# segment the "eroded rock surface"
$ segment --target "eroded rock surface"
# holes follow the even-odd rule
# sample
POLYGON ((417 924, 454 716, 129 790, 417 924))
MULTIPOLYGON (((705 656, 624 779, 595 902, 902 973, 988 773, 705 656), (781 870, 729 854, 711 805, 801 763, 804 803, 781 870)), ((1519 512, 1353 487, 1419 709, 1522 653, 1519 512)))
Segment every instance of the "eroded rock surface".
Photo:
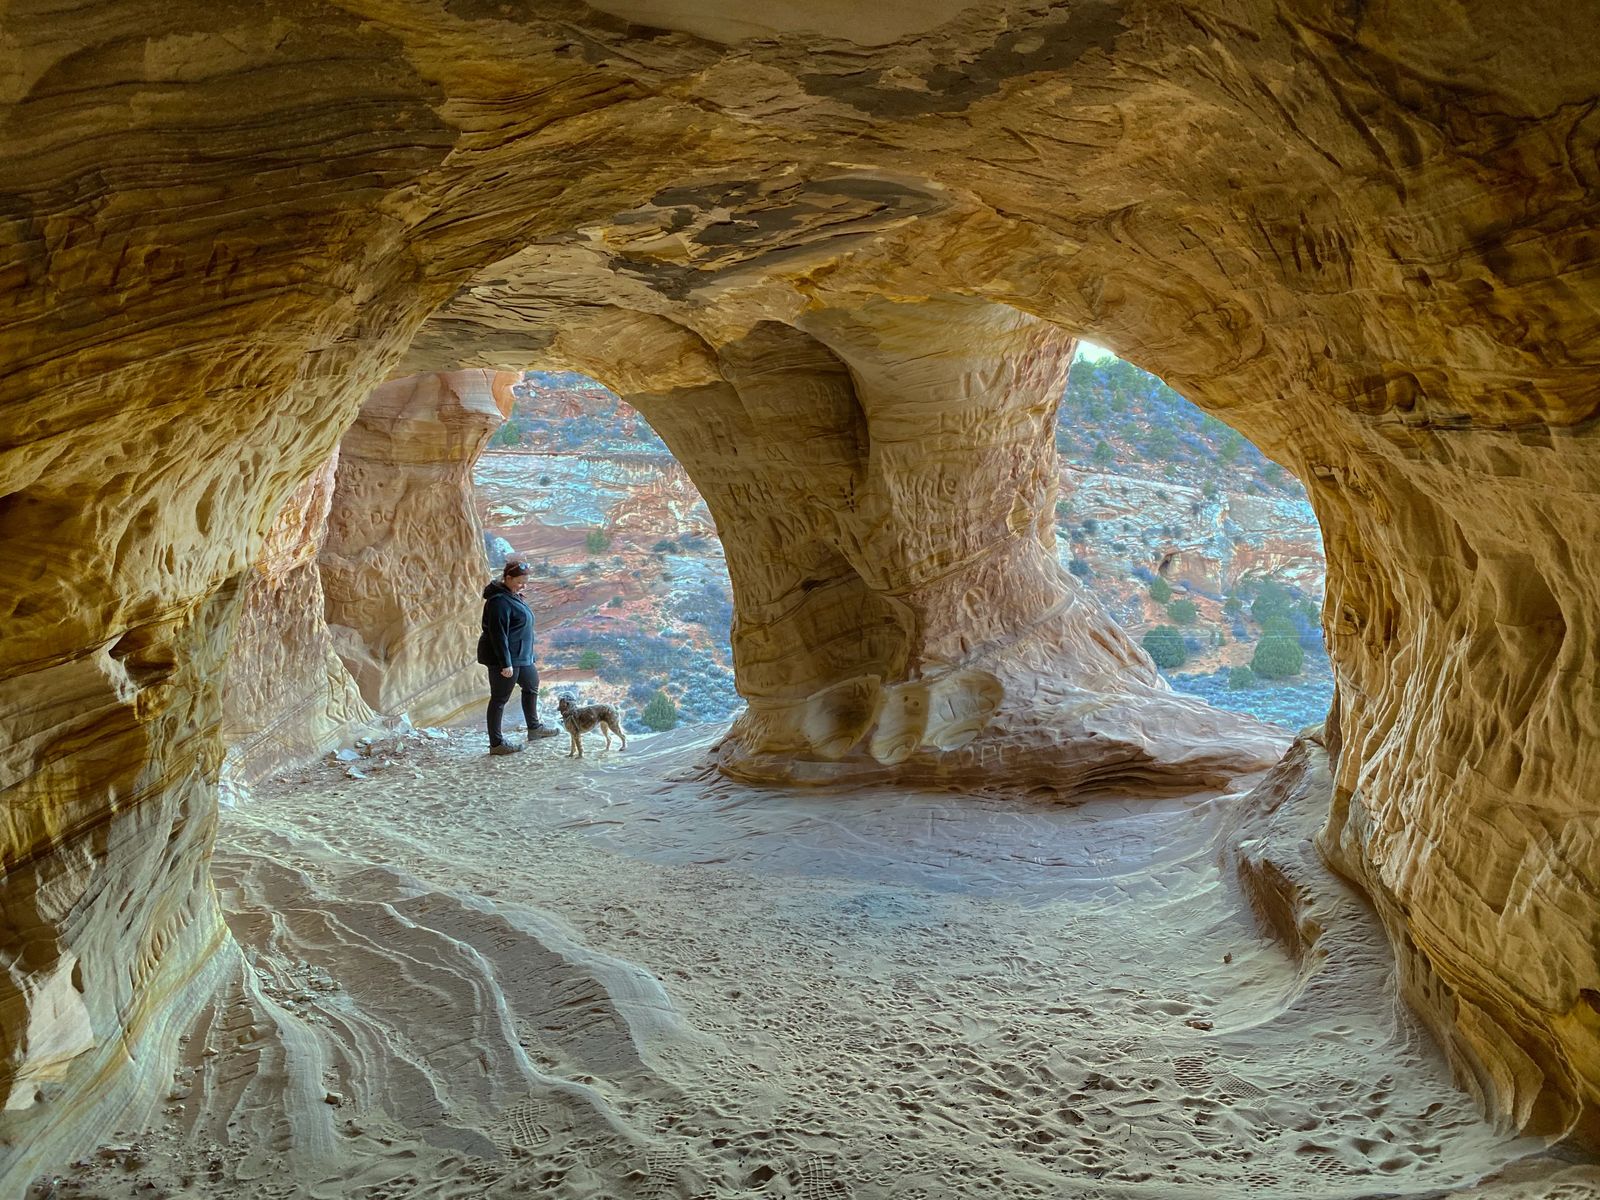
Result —
POLYGON ((471 476, 472 464, 510 409, 512 374, 471 370, 390 380, 374 390, 341 443, 337 481, 328 516, 328 534, 317 561, 326 594, 326 618, 338 653, 369 705, 389 715, 407 714, 418 725, 448 719, 486 692, 475 657, 486 565, 471 476))
POLYGON ((484 692, 474 660, 484 561, 469 470, 508 406, 510 377, 478 369, 389 380, 371 393, 337 453, 284 502, 243 585, 224 694, 223 738, 231 777, 245 784, 402 717, 425 723, 448 719, 484 692))
POLYGON ((825 310, 807 315, 804 330, 769 322, 719 351, 720 383, 630 396, 695 477, 719 525, 737 602, 733 648, 740 691, 749 705, 719 749, 724 770, 750 780, 828 782, 892 778, 1067 794, 1101 783, 1194 786, 1271 765, 1284 743, 1262 727, 1171 694, 1146 657, 1056 561, 1054 504, 1059 484, 1052 429, 1074 339, 1009 307, 948 299, 909 305, 878 302, 851 313, 825 310))
MULTIPOLYGON (((1400 951, 1407 990, 1487 1109, 1533 1132, 1595 1136, 1600 1104, 1595 824, 1600 732, 1595 626, 1600 505, 1596 391, 1597 35, 1582 10, 1474 2, 1450 11, 1270 4, 1088 3, 1033 9, 983 5, 847 23, 837 6, 787 8, 742 45, 732 4, 661 13, 655 30, 576 5, 534 9, 379 1, 365 6, 15 5, 0 52, 0 274, 7 282, 0 431, 0 539, 7 557, 0 656, 4 813, 0 1092, 17 1171, 79 1138, 151 1080, 113 1065, 189 993, 221 931, 205 872, 225 654, 243 578, 284 501, 330 455, 372 389, 393 373, 548 365, 581 368, 642 405, 707 468, 722 453, 690 414, 767 434, 737 455, 746 479, 696 480, 728 512, 793 520, 760 492, 805 481, 835 523, 771 580, 738 566, 740 671, 768 712, 843 682, 840 704, 742 729, 727 752, 747 768, 794 738, 833 748, 873 704, 850 679, 947 687, 952 731, 1017 682, 1029 638, 985 661, 988 617, 1045 618, 1072 590, 1042 573, 1031 450, 969 414, 1003 383, 1042 396, 1073 333, 1110 345, 1234 425, 1307 481, 1330 559, 1327 628, 1338 678, 1328 855, 1372 895, 1400 951), (972 353, 968 313, 1025 313, 995 328, 1026 361, 989 360, 958 386, 935 369, 972 353), (944 437, 1006 496, 971 495, 955 470, 928 479, 894 454, 944 437), (813 657, 760 662, 757 632, 816 616, 813 657), (958 509, 1002 541, 965 558, 958 509), (905 432, 874 444, 874 419, 905 432)), ((919 763, 930 723, 885 701, 848 752, 919 763)), ((427 682, 388 617, 359 639, 387 667, 363 688, 427 682)), ((1142 665, 1115 644, 1083 653, 1137 693, 1142 665)), ((1085 628, 1045 619, 1040 678, 1085 628)), ((1001 701, 985 731, 1011 728, 1001 701)))
POLYGON ((267 536, 259 560, 245 578, 225 686, 221 736, 227 748, 229 774, 247 784, 267 776, 286 765, 330 749, 376 719, 337 653, 324 616, 325 600, 317 557, 324 541, 338 463, 337 453, 286 501, 267 536))

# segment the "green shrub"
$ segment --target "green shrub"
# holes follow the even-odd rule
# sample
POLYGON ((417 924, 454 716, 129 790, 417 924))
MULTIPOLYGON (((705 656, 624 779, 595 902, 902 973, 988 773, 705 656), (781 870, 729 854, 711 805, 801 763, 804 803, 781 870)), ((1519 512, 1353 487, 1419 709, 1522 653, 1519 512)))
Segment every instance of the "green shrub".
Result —
POLYGON ((586 535, 585 545, 590 554, 596 554, 604 551, 610 546, 612 538, 602 529, 593 529, 586 535))
POLYGON ((1259 585, 1255 599, 1251 606, 1250 613, 1253 620, 1264 628, 1271 618, 1277 616, 1285 616, 1290 610, 1292 602, 1290 595, 1284 586, 1268 579, 1259 585))
POLYGON ((675 704, 664 692, 658 690, 642 711, 640 717, 641 721, 653 731, 660 732, 671 730, 676 726, 678 718, 675 704))
POLYGON ((586 649, 581 654, 578 661, 579 669, 592 671, 600 668, 603 661, 601 654, 593 649, 586 649))
MULTIPOLYGON (((607 608, 618 608, 623 607, 624 603, 623 597, 619 595, 612 596, 607 604, 607 608)), ((633 573, 637 575, 638 571, 633 573)))
POLYGON ((1198 617, 1198 607, 1192 600, 1181 599, 1172 602, 1167 607, 1168 616, 1177 624, 1183 626, 1193 625, 1198 617))
POLYGON ((1236 595, 1229 595, 1223 605, 1223 612, 1230 616, 1237 616, 1242 612, 1243 608, 1242 600, 1236 595))
POLYGON ((1115 451, 1106 441, 1102 440, 1097 442, 1092 453, 1092 460, 1095 465, 1103 467, 1111 465, 1116 459, 1115 451))
POLYGON ((1084 578, 1088 576, 1091 572, 1090 566, 1086 560, 1075 557, 1069 561, 1069 570, 1075 577, 1084 578))
POLYGON ((1181 634, 1177 628, 1167 625, 1160 625, 1147 632, 1140 643, 1158 667, 1165 669, 1174 669, 1183 665, 1187 657, 1181 634))
POLYGON ((1299 632, 1293 620, 1287 614, 1275 614, 1268 617, 1262 625, 1263 637, 1270 636, 1283 636, 1298 640, 1299 632))
POLYGON ((1166 580, 1158 575, 1149 585, 1149 596, 1158 603, 1165 605, 1172 600, 1173 592, 1166 580))
POLYGON ((1229 672, 1227 685, 1230 690, 1242 690, 1254 686, 1256 679, 1254 672, 1249 665, 1232 667, 1229 672))
POLYGON ((1176 434, 1166 426, 1153 427, 1143 441, 1144 449, 1148 456, 1159 459, 1169 458, 1176 452, 1178 445, 1176 434))
POLYGON ((1296 637, 1279 633, 1274 633, 1263 637, 1257 646, 1250 665, 1256 675, 1262 678, 1272 680, 1286 679, 1299 674, 1303 666, 1304 654, 1296 637))

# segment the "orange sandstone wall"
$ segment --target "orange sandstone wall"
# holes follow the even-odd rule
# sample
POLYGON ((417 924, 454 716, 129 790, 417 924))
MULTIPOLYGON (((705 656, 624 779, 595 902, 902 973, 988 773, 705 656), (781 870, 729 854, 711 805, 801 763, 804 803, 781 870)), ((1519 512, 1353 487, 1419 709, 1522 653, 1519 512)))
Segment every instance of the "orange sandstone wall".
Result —
MULTIPOLYGON (((143 1102, 162 1081, 165 1041, 224 938, 206 872, 224 713, 222 682, 242 589, 286 500, 330 457, 374 390, 392 374, 570 364, 649 404, 729 520, 795 521, 773 498, 809 478, 825 501, 801 523, 816 561, 760 566, 764 531, 736 581, 742 675, 770 711, 862 666, 899 688, 903 665, 982 653, 960 626, 1034 610, 999 580, 934 603, 922 557, 980 579, 994 551, 964 559, 959 510, 1025 548, 1037 463, 1027 443, 955 414, 1016 381, 1020 398, 984 409, 1001 421, 1037 421, 1025 399, 1061 348, 1041 333, 1028 370, 972 357, 947 379, 895 342, 918 304, 995 306, 1117 348, 1250 436, 1308 482, 1330 560, 1327 629, 1338 681, 1326 856, 1367 891, 1391 930, 1406 989, 1488 1110, 1533 1132, 1595 1136, 1599 1110, 1600 678, 1597 674, 1600 240, 1600 36, 1582 8, 1469 0, 1446 13, 1400 6, 1158 0, 927 12, 704 3, 647 29, 587 7, 284 3, 269 9, 130 0, 39 5, 22 0, 0 40, 0 546, 0 962, 0 1141, 14 1149, 0 1188, 143 1102), (759 660, 763 624, 779 652, 796 640, 772 601, 820 577, 829 669, 759 660), (920 474, 896 453, 934 454, 940 441, 1022 505, 978 501, 949 464, 920 474), (882 502, 901 492, 929 513, 920 523, 882 502), (693 422, 699 402, 729 435, 717 442, 693 422), (916 392, 950 402, 920 427, 916 392), (915 545, 917 529, 952 531, 948 545, 915 545)), ((466 560, 466 538, 417 557, 383 531, 410 524, 424 541, 492 419, 480 398, 449 420, 409 415, 406 386, 344 446, 322 576, 334 634, 369 706, 442 711, 461 699, 466 653, 459 580, 412 578, 466 560)), ((768 728, 831 747, 838 728, 886 729, 846 688, 836 704, 768 728)), ((932 755, 909 717, 879 743, 932 755)), ((745 763, 780 744, 747 727, 745 763)), ((1028 597, 1072 595, 1024 570, 1028 597)), ((1094 639, 1089 620, 1048 640, 1094 639)), ((1125 659, 1113 642, 1080 662, 1125 659)))

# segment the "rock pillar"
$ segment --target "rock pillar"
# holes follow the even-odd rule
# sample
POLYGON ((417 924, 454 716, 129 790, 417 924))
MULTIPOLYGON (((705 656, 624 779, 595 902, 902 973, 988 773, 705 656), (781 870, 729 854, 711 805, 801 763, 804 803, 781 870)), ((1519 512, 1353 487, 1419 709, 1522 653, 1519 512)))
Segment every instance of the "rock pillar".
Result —
POLYGON ((631 397, 685 464, 717 517, 735 586, 735 669, 749 708, 719 750, 724 769, 743 779, 829 782, 889 778, 1069 794, 1100 786, 1193 787, 1270 765, 1282 743, 1263 728, 1171 693, 1145 656, 1056 561, 1053 512, 1058 477, 1053 438, 1055 411, 1075 345, 1070 335, 1007 307, 949 298, 810 314, 797 327, 767 322, 718 350, 723 381, 631 397))
POLYGON ((337 479, 328 518, 328 535, 318 560, 326 599, 326 616, 335 646, 368 705, 386 715, 408 714, 418 725, 446 719, 485 693, 475 657, 486 562, 472 488, 472 464, 511 409, 513 373, 468 370, 391 379, 374 390, 341 443, 337 479))

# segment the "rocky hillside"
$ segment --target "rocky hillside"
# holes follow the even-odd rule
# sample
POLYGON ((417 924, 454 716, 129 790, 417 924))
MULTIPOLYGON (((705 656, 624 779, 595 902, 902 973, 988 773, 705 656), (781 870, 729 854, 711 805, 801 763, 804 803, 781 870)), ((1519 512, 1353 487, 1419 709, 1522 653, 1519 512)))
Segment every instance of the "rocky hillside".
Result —
POLYGON ((1062 497, 1057 506, 1060 559, 1131 633, 1141 638, 1176 687, 1203 695, 1212 702, 1295 728, 1323 719, 1333 686, 1318 621, 1326 571, 1317 519, 1299 482, 1226 424, 1205 414, 1155 377, 1116 357, 1081 357, 1075 362, 1059 413, 1056 442, 1062 461, 1062 497), (1274 679, 1249 669, 1264 639, 1276 630, 1299 646, 1299 669, 1274 679))
MULTIPOLYGON (((1063 472, 1057 514, 1060 560, 1153 655, 1178 687, 1293 728, 1322 719, 1332 685, 1316 619, 1325 570, 1317 523, 1299 483, 1224 424, 1204 414, 1152 376, 1117 358, 1082 358, 1075 364, 1056 427, 1063 472), (1264 634, 1285 637, 1290 627, 1302 658, 1298 670, 1284 679, 1247 679, 1264 634)), ((732 601, 725 562, 710 514, 689 478, 644 419, 612 393, 581 375, 530 372, 517 387, 514 411, 479 462, 475 481, 492 561, 514 554, 532 561, 536 574, 529 595, 540 621, 540 666, 548 691, 571 690, 625 705, 637 727, 648 704, 656 722, 722 720, 738 708, 729 648, 732 601)))

